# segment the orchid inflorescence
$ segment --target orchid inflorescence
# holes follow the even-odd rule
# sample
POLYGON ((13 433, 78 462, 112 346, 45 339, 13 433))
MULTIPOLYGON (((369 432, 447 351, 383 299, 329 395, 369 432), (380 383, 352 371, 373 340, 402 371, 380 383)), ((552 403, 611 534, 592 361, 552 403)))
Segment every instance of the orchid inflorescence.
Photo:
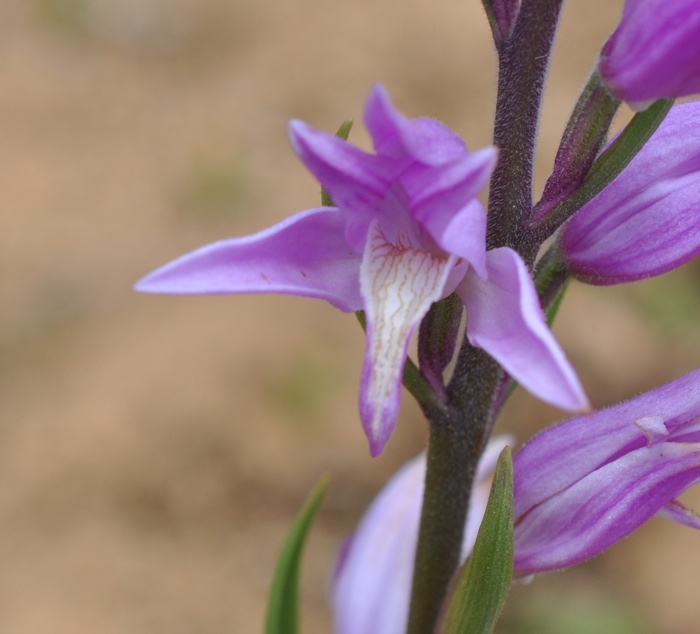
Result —
POLYGON ((375 151, 367 152, 338 136, 293 120, 288 126, 293 151, 324 188, 324 205, 302 211, 254 235, 213 243, 169 263, 137 282, 138 291, 179 294, 282 293, 322 299, 344 312, 357 312, 366 329, 365 359, 360 378, 359 414, 373 457, 382 453, 398 420, 402 382, 418 400, 431 429, 427 452, 407 463, 386 486, 342 550, 332 580, 331 600, 337 634, 460 632, 452 605, 460 601, 462 561, 481 543, 475 538, 487 506, 490 473, 511 437, 490 438, 495 418, 516 382, 543 401, 578 415, 536 435, 513 456, 512 485, 499 503, 510 508, 510 536, 494 538, 494 552, 511 552, 508 568, 516 578, 570 566, 598 554, 657 514, 700 529, 700 518, 676 499, 700 478, 700 370, 618 405, 593 412, 576 373, 548 327, 571 278, 593 285, 611 285, 663 274, 700 254, 700 101, 674 105, 672 99, 700 93, 700 0, 626 0, 620 24, 607 41, 570 118, 541 199, 532 205, 532 160, 544 78, 562 0, 483 0, 499 58, 499 86, 493 146, 474 151, 444 125, 430 118, 409 119, 397 111, 381 83, 370 89, 363 116, 375 151), (609 127, 622 101, 638 112, 620 135, 607 142, 609 127), (418 331, 418 366, 408 358, 409 343, 418 331), (487 210, 477 198, 489 186, 487 210))

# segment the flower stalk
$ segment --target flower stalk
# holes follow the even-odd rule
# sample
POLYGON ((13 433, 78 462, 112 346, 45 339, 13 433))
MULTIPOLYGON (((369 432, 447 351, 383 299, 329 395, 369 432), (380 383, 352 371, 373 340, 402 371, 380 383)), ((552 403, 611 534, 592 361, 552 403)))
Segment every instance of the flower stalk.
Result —
MULTIPOLYGON (((458 356, 454 372, 446 393, 446 413, 438 418, 428 416, 430 431, 424 502, 420 525, 408 629, 408 634, 429 634, 434 629, 450 583, 459 564, 460 546, 476 467, 491 430, 493 406, 504 372, 494 358, 473 345, 465 338, 458 356)), ((523 228, 532 211, 532 175, 535 140, 544 80, 561 7, 561 0, 524 0, 511 36, 499 46, 499 80, 493 143, 499 148, 499 158, 490 182, 487 246, 491 249, 508 245, 519 252, 528 266, 532 266, 539 245, 523 242, 523 228)))
MULTIPOLYGON (((520 576, 573 565, 600 552, 657 513, 700 529, 700 519, 675 498, 700 479, 700 370, 660 389, 594 415, 572 365, 549 329, 571 278, 594 285, 618 284, 665 273, 700 255, 697 202, 700 191, 700 101, 671 108, 673 98, 700 91, 700 11, 697 0, 626 0, 620 25, 607 42, 567 124, 541 200, 533 206, 533 162, 543 88, 563 0, 482 0, 493 34, 500 68, 492 146, 473 152, 448 126, 428 117, 410 119, 397 110, 381 83, 368 93, 363 120, 372 142, 371 152, 349 143, 350 119, 333 135, 294 119, 288 126, 292 149, 321 186, 322 206, 300 211, 252 235, 223 240, 197 249, 157 269, 136 284, 138 290, 151 293, 198 294, 282 293, 324 300, 344 313, 355 313, 367 335, 358 396, 358 413, 373 457, 383 452, 398 421, 403 385, 415 396, 429 424, 428 450, 397 473, 341 552, 333 579, 336 634, 432 634, 443 629, 456 597, 472 632, 487 632, 455 588, 455 575, 472 544, 494 442, 489 442, 498 413, 517 384, 553 406, 583 414, 535 436, 514 458, 515 487, 502 497, 506 529, 486 541, 499 556, 502 583, 484 565, 469 593, 496 618, 507 592, 513 567, 520 576), (623 132, 604 148, 612 120, 623 100, 640 111, 623 132), (418 365, 410 359, 411 340, 418 333, 418 365), (489 183, 488 215, 479 197, 489 183), (554 236, 547 252, 537 260, 544 242, 554 236)), ((272 611, 277 631, 296 619, 296 579, 298 547, 284 568, 289 587, 273 593, 283 607, 272 611)))
POLYGON ((473 488, 477 466, 487 439, 484 422, 488 419, 492 399, 500 374, 500 368, 494 360, 481 350, 468 345, 460 353, 470 358, 464 366, 470 369, 469 376, 459 378, 469 386, 468 392, 460 391, 458 396, 448 388, 447 397, 451 404, 440 417, 429 417, 430 427, 424 500, 422 509, 409 616, 408 634, 426 634, 433 631, 450 584, 460 562, 464 528, 471 492, 473 488))

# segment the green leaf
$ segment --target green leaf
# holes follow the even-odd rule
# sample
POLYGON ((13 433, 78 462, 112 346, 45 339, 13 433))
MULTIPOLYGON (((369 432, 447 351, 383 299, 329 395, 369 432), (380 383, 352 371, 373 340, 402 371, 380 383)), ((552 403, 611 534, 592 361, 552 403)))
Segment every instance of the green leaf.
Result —
POLYGON ((486 511, 471 556, 459 573, 458 578, 448 599, 446 608, 438 629, 438 634, 488 634, 492 632, 510 590, 513 567, 513 475, 510 449, 506 446, 499 458, 486 511))
POLYGON ((269 598, 265 634, 296 634, 298 630, 298 587, 301 558, 307 535, 316 514, 320 506, 329 481, 329 477, 323 476, 309 496, 303 508, 297 517, 279 558, 272 584, 269 598))
MULTIPOLYGON (((352 118, 347 118, 340 126, 336 132, 335 136, 342 139, 347 140, 353 125, 354 121, 352 118)), ((322 206, 330 207, 334 207, 335 205, 330 195, 325 188, 321 188, 321 202, 322 206)))

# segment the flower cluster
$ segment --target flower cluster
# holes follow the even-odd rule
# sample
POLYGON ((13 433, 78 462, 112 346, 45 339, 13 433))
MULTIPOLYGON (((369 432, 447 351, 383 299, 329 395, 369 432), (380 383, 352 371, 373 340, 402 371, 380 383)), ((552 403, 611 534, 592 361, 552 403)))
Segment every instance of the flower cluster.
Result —
POLYGON ((415 457, 392 478, 341 551, 332 582, 335 629, 340 634, 402 634, 408 625, 411 584, 423 537, 429 551, 443 536, 430 513, 420 513, 424 496, 449 505, 454 491, 452 543, 447 558, 451 567, 435 584, 434 602, 417 631, 433 631, 459 561, 470 555, 488 498, 488 478, 501 448, 513 441, 503 436, 487 441, 497 412, 514 381, 545 402, 580 415, 548 428, 526 443, 514 457, 514 573, 517 578, 571 566, 598 554, 657 514, 700 530, 700 517, 677 500, 679 495, 700 480, 700 370, 616 406, 593 412, 572 366, 549 329, 543 307, 551 317, 570 277, 593 285, 612 285, 658 275, 687 263, 700 254, 700 101, 672 106, 668 100, 700 92, 700 3, 696 0, 626 0, 620 24, 602 48, 597 64, 565 131, 552 175, 539 206, 531 206, 530 171, 541 89, 561 3, 538 3, 515 0, 483 0, 501 62, 495 138, 500 146, 471 151, 443 124, 428 118, 408 119, 396 110, 383 86, 376 84, 365 102, 364 121, 374 146, 371 153, 297 120, 288 125, 293 151, 322 186, 332 204, 304 210, 257 234, 213 243, 174 260, 142 279, 135 287, 144 292, 185 294, 282 293, 322 299, 344 312, 364 312, 366 345, 359 392, 359 414, 373 457, 382 452, 396 424, 409 345, 417 328, 438 330, 435 305, 450 296, 460 309, 451 315, 449 346, 436 335, 438 364, 418 352, 429 400, 421 403, 434 432, 453 432, 448 451, 415 457), (623 133, 624 143, 604 144, 610 124, 622 100, 640 112, 623 133), (442 374, 452 356, 463 305, 467 317, 453 378, 445 385, 442 374), (488 216, 478 197, 490 181, 493 190, 488 216), (554 233, 548 253, 537 262, 537 252, 554 233), (436 456, 452 461, 446 468, 436 456))

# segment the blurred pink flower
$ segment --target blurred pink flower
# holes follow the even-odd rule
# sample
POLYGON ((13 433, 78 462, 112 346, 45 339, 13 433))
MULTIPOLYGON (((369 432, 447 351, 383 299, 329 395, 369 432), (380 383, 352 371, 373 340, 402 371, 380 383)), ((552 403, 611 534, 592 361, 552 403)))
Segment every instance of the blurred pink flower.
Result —
MULTIPOLYGON (((424 486, 425 454, 422 453, 408 462, 393 476, 368 509, 355 532, 347 541, 341 551, 331 583, 331 598, 335 634, 405 634, 424 486)), ((490 488, 490 476, 504 447, 513 442, 509 436, 500 436, 492 439, 480 461, 474 490, 471 497, 462 550, 462 560, 466 559, 473 547, 485 510, 490 488)))

